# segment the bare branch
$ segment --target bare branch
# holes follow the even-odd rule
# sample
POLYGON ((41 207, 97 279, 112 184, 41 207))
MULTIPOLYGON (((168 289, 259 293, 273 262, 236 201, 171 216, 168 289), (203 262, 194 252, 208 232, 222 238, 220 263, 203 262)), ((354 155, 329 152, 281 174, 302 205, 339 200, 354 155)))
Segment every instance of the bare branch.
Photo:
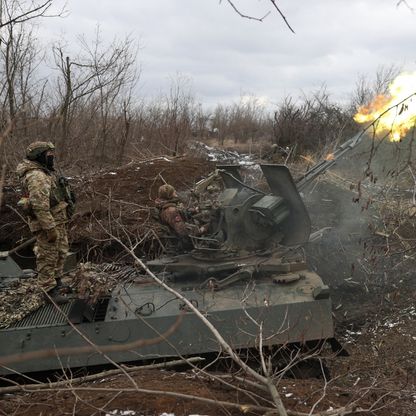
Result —
MULTIPOLYGON (((122 374, 121 369, 114 369, 76 378, 72 378, 67 380, 55 382, 41 383, 21 385, 19 384, 11 386, 1 387, 0 390, 0 394, 12 393, 22 391, 36 391, 51 388, 57 388, 65 386, 69 384, 74 385, 74 384, 83 383, 96 380, 102 378, 122 374)), ((170 368, 181 365, 203 361, 205 359, 198 357, 191 357, 189 358, 147 365, 129 367, 123 366, 124 370, 129 373, 132 373, 149 369, 166 368, 170 368)))
POLYGON ((0 181, 0 212, 1 210, 2 205, 3 189, 5 180, 6 166, 4 163, 2 167, 1 166, 0 181))
MULTIPOLYGON (((6 127, 3 132, 0 133, 0 148, 1 150, 5 140, 8 136, 9 136, 13 129, 14 124, 13 120, 9 120, 9 121, 6 127)), ((3 195, 3 189, 5 180, 6 168, 6 164, 3 164, 1 168, 0 177, 0 211, 1 211, 3 195)))
POLYGON ((39 17, 56 17, 62 15, 63 9, 57 14, 51 15, 47 15, 48 10, 52 7, 54 0, 47 0, 42 3, 38 4, 32 0, 31 4, 28 10, 21 10, 23 9, 22 5, 18 5, 20 10, 14 17, 12 13, 8 13, 6 21, 0 21, 0 29, 8 25, 17 24, 23 23, 29 20, 39 17))
MULTIPOLYGON (((265 18, 269 16, 271 13, 270 11, 265 14, 264 16, 260 17, 256 17, 241 12, 239 8, 236 6, 232 0, 226 0, 229 4, 239 16, 246 19, 253 20, 261 22, 263 22, 265 18)), ((296 33, 295 32, 289 23, 287 19, 281 10, 277 5, 275 0, 269 0, 271 3, 273 7, 278 13, 279 14, 286 25, 292 33, 296 33)))
POLYGON ((259 18, 252 16, 244 14, 237 8, 231 0, 227 0, 227 1, 234 10, 240 17, 261 22, 270 14, 270 11, 265 14, 264 16, 259 18))
POLYGON ((285 16, 280 9, 276 4, 275 0, 270 0, 275 8, 282 18, 287 26, 293 34, 295 32, 288 22, 285 16))
POLYGON ((414 12, 415 10, 409 3, 407 0, 398 0, 397 5, 396 3, 396 7, 401 7, 399 6, 403 5, 408 8, 411 12, 414 12))

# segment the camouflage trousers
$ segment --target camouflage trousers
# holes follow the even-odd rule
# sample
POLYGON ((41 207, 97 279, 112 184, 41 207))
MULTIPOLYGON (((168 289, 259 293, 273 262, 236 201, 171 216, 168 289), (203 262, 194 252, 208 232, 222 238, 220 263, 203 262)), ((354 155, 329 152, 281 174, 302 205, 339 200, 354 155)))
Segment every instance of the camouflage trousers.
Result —
POLYGON ((36 256, 37 274, 37 280, 40 287, 46 291, 53 289, 56 285, 56 279, 62 277, 64 265, 69 248, 68 243, 67 232, 65 224, 61 224, 56 226, 58 237, 55 242, 48 242, 46 231, 39 231, 35 233, 36 239, 36 243, 34 248, 34 252, 36 256))

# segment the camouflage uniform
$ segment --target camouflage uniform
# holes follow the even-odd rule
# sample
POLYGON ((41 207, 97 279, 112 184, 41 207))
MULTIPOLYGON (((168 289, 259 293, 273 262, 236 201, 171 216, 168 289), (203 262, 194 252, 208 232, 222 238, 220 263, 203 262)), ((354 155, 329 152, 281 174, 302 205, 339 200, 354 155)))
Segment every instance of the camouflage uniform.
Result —
MULTIPOLYGON (((64 264, 68 250, 68 242, 66 226, 67 219, 67 203, 60 189, 58 180, 54 173, 35 160, 25 159, 16 169, 26 194, 26 205, 25 210, 28 214, 28 221, 30 229, 36 238, 36 244, 34 250, 36 256, 37 270, 38 274, 37 278, 39 286, 47 292, 56 286, 56 280, 62 276, 64 264), (50 237, 51 230, 55 230, 56 234, 52 231, 56 240, 52 242, 50 237)), ((52 151, 53 147, 52 143, 36 142, 28 147, 27 154, 37 146, 48 146, 52 151)))
POLYGON ((156 205, 159 210, 159 217, 162 223, 169 226, 179 237, 187 237, 190 235, 200 235, 201 231, 197 225, 186 223, 186 212, 182 209, 180 200, 177 196, 174 188, 170 185, 161 185, 159 189, 159 197, 156 201, 156 205))
POLYGON ((159 210, 159 216, 162 223, 169 226, 179 237, 185 237, 191 234, 197 234, 198 227, 192 224, 186 223, 183 211, 179 208, 180 202, 177 200, 164 200, 158 198, 156 201, 156 205, 159 210))

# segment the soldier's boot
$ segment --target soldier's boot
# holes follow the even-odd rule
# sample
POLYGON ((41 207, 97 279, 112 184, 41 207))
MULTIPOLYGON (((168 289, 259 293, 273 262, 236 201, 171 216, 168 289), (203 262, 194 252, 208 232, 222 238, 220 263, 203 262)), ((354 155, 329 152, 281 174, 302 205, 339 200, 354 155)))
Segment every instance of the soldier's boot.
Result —
POLYGON ((61 278, 56 278, 56 289, 61 293, 66 293, 64 294, 71 293, 72 293, 72 288, 68 285, 63 283, 61 278))
POLYGON ((60 294, 60 290, 56 287, 47 292, 47 296, 46 293, 44 297, 47 303, 55 303, 58 305, 62 305, 68 303, 68 298, 60 294))

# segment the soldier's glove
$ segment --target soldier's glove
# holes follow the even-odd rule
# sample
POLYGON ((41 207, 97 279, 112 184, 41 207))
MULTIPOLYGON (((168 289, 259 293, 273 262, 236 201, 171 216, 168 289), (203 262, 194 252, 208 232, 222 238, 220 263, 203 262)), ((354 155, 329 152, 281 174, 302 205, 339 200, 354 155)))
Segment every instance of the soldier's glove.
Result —
POLYGON ((199 230, 200 235, 201 235, 205 234, 208 230, 209 227, 207 226, 209 225, 205 225, 199 228, 199 230))
POLYGON ((58 236, 58 232, 57 234, 56 228, 52 228, 47 230, 46 229, 47 236, 47 240, 49 243, 53 243, 57 240, 58 236))

